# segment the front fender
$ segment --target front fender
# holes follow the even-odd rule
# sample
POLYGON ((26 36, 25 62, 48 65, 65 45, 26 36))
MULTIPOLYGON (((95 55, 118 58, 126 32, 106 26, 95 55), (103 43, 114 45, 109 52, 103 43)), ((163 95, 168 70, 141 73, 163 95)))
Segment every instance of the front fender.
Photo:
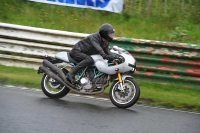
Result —
MULTIPOLYGON (((123 82, 126 78, 134 78, 132 76, 128 75, 123 75, 122 73, 122 78, 123 82)), ((118 80, 118 78, 114 79, 117 80, 118 80)))

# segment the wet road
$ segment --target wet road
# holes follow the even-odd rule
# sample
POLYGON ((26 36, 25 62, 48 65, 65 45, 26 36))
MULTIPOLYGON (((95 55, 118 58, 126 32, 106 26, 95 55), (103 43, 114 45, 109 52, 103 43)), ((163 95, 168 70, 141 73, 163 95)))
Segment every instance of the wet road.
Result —
POLYGON ((7 86, 0 86, 0 133, 200 133, 200 114, 196 113, 183 112, 179 111, 162 109, 149 107, 146 106, 136 105, 128 109, 120 109, 115 107, 110 101, 91 98, 82 97, 73 95, 69 95, 59 100, 48 99, 41 91, 37 91, 32 89, 25 89, 17 87, 7 86))

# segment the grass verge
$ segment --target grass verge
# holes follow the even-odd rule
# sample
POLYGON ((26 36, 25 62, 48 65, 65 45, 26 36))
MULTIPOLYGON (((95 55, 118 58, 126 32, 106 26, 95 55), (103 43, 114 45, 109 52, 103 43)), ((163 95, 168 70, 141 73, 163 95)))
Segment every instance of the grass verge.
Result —
MULTIPOLYGON (((134 10, 133 7, 140 8, 132 4, 133 8, 128 4, 132 3, 130 0, 125 0, 126 7, 124 11, 120 14, 105 11, 91 10, 93 9, 78 8, 61 6, 48 4, 33 2, 25 0, 1 0, 0 5, 0 21, 5 23, 9 23, 29 26, 66 31, 85 33, 91 33, 96 32, 103 23, 110 23, 116 28, 116 37, 136 38, 147 39, 151 40, 172 41, 187 43, 192 43, 199 44, 200 40, 200 26, 198 20, 199 17, 194 17, 200 14, 196 11, 194 15, 191 15, 197 22, 193 22, 191 18, 186 16, 190 16, 191 9, 198 9, 199 6, 192 7, 187 11, 187 15, 174 16, 172 12, 167 16, 159 12, 159 14, 163 16, 155 17, 156 16, 149 17, 145 17, 143 12, 141 15, 134 15, 137 11, 134 10)), ((146 10, 146 5, 141 5, 142 10, 146 10)), ((162 4, 158 7, 163 10, 162 4)), ((175 11, 169 7, 168 7, 170 11, 175 11)), ((173 1, 168 1, 171 5, 173 1)), ((133 3, 139 3, 137 1, 133 3)), ((155 1, 151 3, 157 3, 155 1)))
MULTIPOLYGON (((191 111, 200 112, 200 88, 182 86, 180 85, 161 84, 155 83, 151 83, 146 81, 142 81, 138 80, 138 83, 140 87, 141 91, 140 98, 137 103, 140 104, 170 108, 174 108, 175 109, 191 111)), ((8 84, 33 88, 41 89, 40 82, 41 82, 42 74, 38 75, 36 71, 36 70, 24 68, 13 67, 9 67, 0 65, 0 83, 3 84, 8 84)), ((108 97, 109 90, 109 86, 103 93, 96 96, 104 97, 108 97)))

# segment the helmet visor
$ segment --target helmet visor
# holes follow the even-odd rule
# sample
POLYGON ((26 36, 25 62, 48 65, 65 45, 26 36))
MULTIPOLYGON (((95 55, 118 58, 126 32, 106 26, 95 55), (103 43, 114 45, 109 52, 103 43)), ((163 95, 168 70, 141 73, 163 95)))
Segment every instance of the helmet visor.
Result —
POLYGON ((115 37, 115 33, 110 33, 108 34, 110 38, 114 38, 115 37))

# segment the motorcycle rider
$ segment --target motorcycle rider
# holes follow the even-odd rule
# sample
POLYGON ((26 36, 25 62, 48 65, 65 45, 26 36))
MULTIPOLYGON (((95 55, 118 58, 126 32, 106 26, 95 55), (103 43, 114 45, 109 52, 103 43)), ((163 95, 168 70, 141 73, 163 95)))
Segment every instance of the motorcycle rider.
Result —
POLYGON ((69 53, 71 57, 79 62, 72 70, 72 71, 68 73, 68 77, 72 83, 77 83, 77 81, 75 79, 75 74, 80 70, 86 67, 87 66, 92 65, 94 62, 93 58, 89 55, 99 54, 104 58, 102 59, 106 59, 110 61, 114 60, 115 58, 112 54, 109 49, 109 41, 110 43, 113 39, 115 31, 112 25, 107 23, 105 23, 100 27, 99 32, 94 33, 86 37, 80 41, 75 44, 73 48, 69 53))

